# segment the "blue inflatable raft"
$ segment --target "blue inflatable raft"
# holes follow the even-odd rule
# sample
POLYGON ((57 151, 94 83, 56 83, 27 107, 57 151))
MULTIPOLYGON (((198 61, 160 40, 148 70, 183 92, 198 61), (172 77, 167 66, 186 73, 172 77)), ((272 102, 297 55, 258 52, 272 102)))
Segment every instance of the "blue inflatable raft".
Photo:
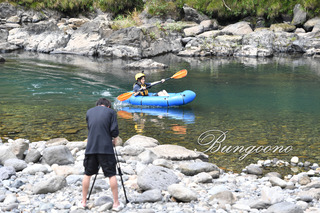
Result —
POLYGON ((185 90, 185 91, 178 93, 169 93, 168 92, 169 96, 155 96, 156 93, 149 93, 148 96, 133 96, 133 95, 128 99, 122 102, 126 103, 129 103, 133 105, 137 105, 156 106, 168 107, 171 106, 178 106, 187 104, 191 102, 195 99, 196 95, 193 91, 189 90, 185 90))

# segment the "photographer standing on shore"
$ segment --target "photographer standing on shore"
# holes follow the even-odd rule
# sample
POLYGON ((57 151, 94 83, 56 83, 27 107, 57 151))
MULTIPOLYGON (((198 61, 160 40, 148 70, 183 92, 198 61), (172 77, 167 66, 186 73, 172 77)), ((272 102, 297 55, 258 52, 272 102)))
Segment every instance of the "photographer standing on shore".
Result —
POLYGON ((85 209, 87 202, 87 196, 90 183, 91 176, 98 173, 99 168, 101 167, 103 171, 105 177, 109 177, 110 186, 113 196, 114 201, 112 210, 119 211, 123 207, 120 203, 118 199, 118 186, 116 176, 116 161, 113 147, 119 134, 116 112, 111 108, 111 102, 105 98, 101 98, 96 102, 96 106, 92 108, 87 111, 86 118, 88 130, 88 139, 85 154, 84 165, 85 169, 85 173, 82 184, 82 195, 83 195, 81 204, 85 209))

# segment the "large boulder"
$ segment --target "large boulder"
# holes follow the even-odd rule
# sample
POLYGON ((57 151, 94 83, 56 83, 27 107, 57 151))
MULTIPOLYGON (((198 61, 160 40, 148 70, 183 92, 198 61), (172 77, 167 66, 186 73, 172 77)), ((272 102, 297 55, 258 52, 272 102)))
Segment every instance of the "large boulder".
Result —
POLYGON ((11 147, 5 145, 1 145, 0 148, 0 164, 3 165, 6 160, 11 159, 15 159, 17 158, 15 154, 12 152, 11 147))
POLYGON ((149 165, 141 171, 138 175, 138 177, 137 182, 139 187, 143 190, 149 190, 154 189, 167 190, 167 187, 170 185, 180 182, 180 181, 173 171, 169 169, 162 167, 151 165, 149 165))
POLYGON ((40 164, 34 164, 32 165, 31 165, 26 168, 22 171, 22 173, 31 175, 35 175, 37 172, 48 173, 49 171, 48 167, 44 165, 40 164))
POLYGON ((297 26, 301 25, 305 23, 307 17, 307 13, 305 9, 299 4, 298 4, 294 6, 293 12, 294 16, 292 21, 291 23, 296 26, 297 26))
POLYGON ((70 151, 66 146, 62 145, 58 146, 54 146, 46 148, 43 152, 43 159, 47 164, 51 165, 56 164, 61 165, 65 165, 74 163, 74 159, 70 151))
POLYGON ((158 158, 161 158, 171 160, 187 160, 196 159, 200 157, 208 157, 201 153, 186 149, 186 148, 181 146, 175 145, 171 145, 167 144, 169 145, 160 145, 156 147, 152 148, 149 148, 152 152, 156 154, 158 158))
POLYGON ((245 35, 250 33, 253 32, 252 28, 251 28, 249 23, 247 22, 242 21, 237 23, 229 25, 222 29, 221 31, 227 34, 240 35, 245 35))
POLYGON ((185 4, 183 7, 184 16, 184 20, 187 21, 193 21, 199 23, 202 21, 210 19, 205 15, 201 14, 196 10, 193 8, 192 8, 185 4))
POLYGON ((61 189, 67 185, 67 183, 65 177, 61 176, 56 176, 49 178, 34 185, 33 190, 33 194, 42 194, 53 193, 61 189))

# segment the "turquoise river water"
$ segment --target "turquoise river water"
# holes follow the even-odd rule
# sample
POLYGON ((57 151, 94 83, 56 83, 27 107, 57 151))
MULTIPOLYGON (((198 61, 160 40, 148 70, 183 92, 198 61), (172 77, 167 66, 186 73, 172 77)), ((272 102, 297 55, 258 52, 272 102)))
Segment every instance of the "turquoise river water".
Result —
POLYGON ((147 81, 154 81, 169 77, 181 69, 188 69, 188 74, 184 79, 171 80, 150 90, 154 92, 165 89, 169 92, 178 92, 189 89, 197 93, 196 99, 188 105, 172 108, 146 108, 126 106, 115 101, 117 96, 131 89, 137 71, 125 69, 125 65, 134 61, 117 59, 97 59, 79 56, 42 54, 26 52, 1 54, 7 61, 0 65, 0 136, 4 142, 10 138, 24 138, 34 141, 47 140, 51 138, 64 137, 71 141, 84 141, 87 133, 85 119, 86 111, 93 106, 98 98, 105 97, 114 102, 114 107, 118 114, 120 136, 124 141, 136 134, 140 134, 156 138, 162 144, 174 144, 181 145, 193 150, 206 151, 211 161, 223 168, 235 170, 261 159, 271 159, 275 158, 289 160, 293 156, 298 156, 303 160, 319 163, 320 143, 320 60, 316 58, 305 58, 301 56, 274 57, 269 59, 244 58, 182 58, 172 55, 167 55, 154 58, 155 61, 167 64, 169 68, 163 71, 154 71, 146 70, 147 81))

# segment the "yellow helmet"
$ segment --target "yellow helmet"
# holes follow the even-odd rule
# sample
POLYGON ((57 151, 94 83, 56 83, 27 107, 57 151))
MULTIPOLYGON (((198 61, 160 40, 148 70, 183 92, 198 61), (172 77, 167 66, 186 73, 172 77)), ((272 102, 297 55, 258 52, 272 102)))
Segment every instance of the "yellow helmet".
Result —
POLYGON ((143 73, 137 73, 135 76, 136 81, 137 80, 142 77, 145 77, 145 74, 143 73))

